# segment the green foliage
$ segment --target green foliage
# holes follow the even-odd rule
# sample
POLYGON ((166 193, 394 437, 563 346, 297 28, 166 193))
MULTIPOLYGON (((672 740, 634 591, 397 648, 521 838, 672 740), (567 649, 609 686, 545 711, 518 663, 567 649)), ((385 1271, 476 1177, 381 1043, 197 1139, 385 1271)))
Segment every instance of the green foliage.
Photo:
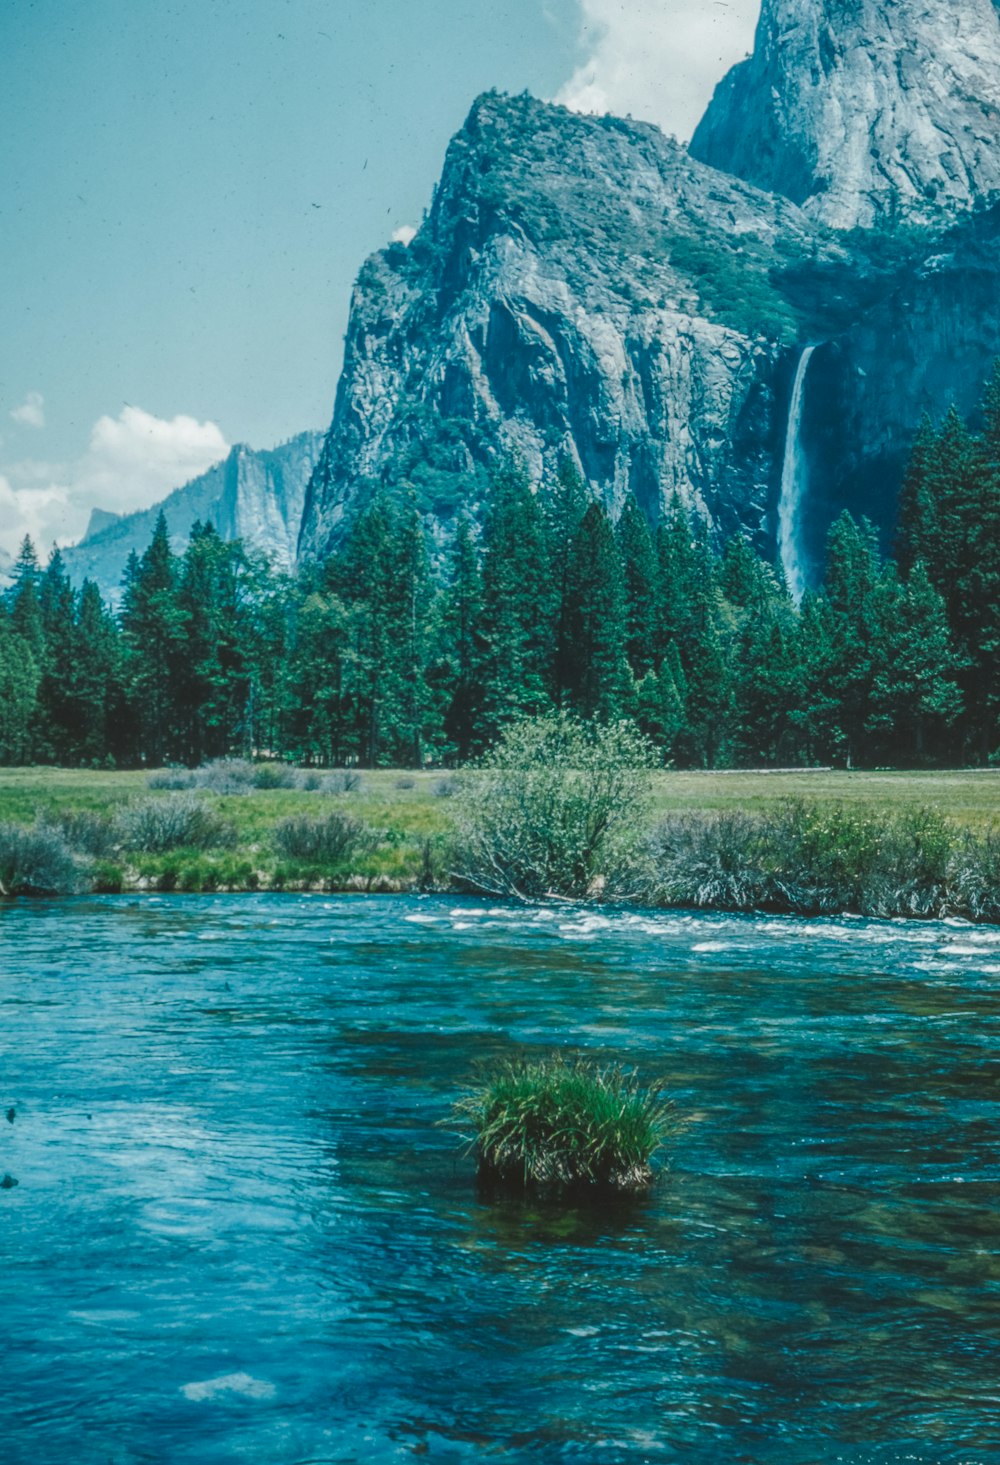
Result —
POLYGON ((275 848, 284 856, 327 868, 339 868, 374 851, 380 843, 382 836, 358 819, 335 811, 318 816, 302 815, 292 816, 276 825, 272 837, 275 848))
POLYGON ((701 908, 815 915, 848 912, 881 918, 962 916, 989 920, 1000 907, 995 884, 1000 846, 995 833, 976 838, 927 808, 892 812, 796 802, 765 816, 730 812, 711 815, 679 815, 666 820, 654 835, 653 850, 658 896, 664 903, 701 908))
POLYGON ((748 336, 764 336, 771 340, 790 343, 798 338, 799 327, 796 315, 781 292, 771 280, 765 251, 758 252, 749 244, 739 246, 724 236, 707 237, 700 235, 675 235, 669 242, 669 258, 674 268, 691 279, 697 290, 700 305, 713 317, 748 336))
POLYGON ((552 483, 533 484, 521 463, 499 460, 488 486, 469 478, 467 504, 450 544, 439 526, 428 537, 419 493, 373 496, 335 556, 293 578, 281 576, 206 525, 196 525, 184 555, 174 555, 162 515, 144 554, 128 563, 120 615, 112 616, 92 584, 72 589, 57 551, 44 569, 26 540, 0 605, 0 763, 160 767, 155 786, 228 795, 266 785, 276 794, 325 769, 459 765, 488 751, 516 722, 563 710, 607 724, 630 718, 654 746, 657 762, 682 767, 984 763, 1000 753, 1000 367, 986 389, 978 434, 952 410, 938 427, 925 421, 918 435, 901 502, 898 567, 884 561, 873 527, 843 514, 829 531, 824 581, 796 608, 779 573, 739 536, 720 549, 701 520, 675 499, 652 530, 632 498, 614 527, 567 456, 552 483))
POLYGON ((0 825, 0 896, 38 896, 72 894, 85 888, 87 882, 83 868, 59 830, 49 825, 37 822, 31 827, 5 822, 0 825))
POLYGON ((161 797, 137 800, 126 805, 116 817, 115 828, 119 843, 124 850, 157 853, 181 848, 205 850, 234 844, 236 835, 235 829, 221 818, 203 799, 189 793, 175 793, 161 797))
POLYGON ((644 1189, 652 1180, 651 1158, 670 1133, 673 1111, 660 1086, 643 1089, 634 1075, 618 1067, 604 1067, 581 1060, 573 1063, 560 1058, 508 1061, 485 1075, 480 1084, 454 1106, 456 1123, 471 1126, 482 1180, 517 1189, 567 1190, 589 1188, 631 1191, 644 1189))
POLYGON ((468 774, 458 799, 459 848, 457 877, 464 886, 485 894, 531 901, 554 897, 578 900, 633 897, 643 889, 639 855, 649 788, 649 770, 656 757, 650 744, 631 723, 586 724, 565 713, 516 723, 508 727, 474 774, 468 774))

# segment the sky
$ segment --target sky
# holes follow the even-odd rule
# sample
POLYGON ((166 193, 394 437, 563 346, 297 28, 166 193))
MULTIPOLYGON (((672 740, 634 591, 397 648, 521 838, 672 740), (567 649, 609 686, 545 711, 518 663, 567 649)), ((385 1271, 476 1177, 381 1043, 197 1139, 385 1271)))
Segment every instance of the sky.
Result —
POLYGON ((585 111, 631 114, 687 139, 721 75, 750 50, 760 0, 370 0, 6 0, 0 11, 0 549, 12 554, 28 532, 41 550, 81 537, 92 506, 120 512, 148 506, 222 457, 235 441, 267 448, 303 429, 329 425, 354 277, 367 254, 420 225, 449 143, 480 91, 525 91, 585 111))

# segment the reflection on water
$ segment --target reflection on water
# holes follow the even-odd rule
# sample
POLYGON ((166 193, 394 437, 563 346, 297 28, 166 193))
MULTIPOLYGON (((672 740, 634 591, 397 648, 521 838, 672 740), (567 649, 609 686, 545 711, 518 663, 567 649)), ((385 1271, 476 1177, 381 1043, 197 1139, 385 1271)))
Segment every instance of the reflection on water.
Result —
POLYGON ((118 898, 4 908, 0 917, 0 1168, 21 1183, 0 1193, 6 1347, 0 1379, 0 1457, 6 1465, 187 1465, 353 1461, 749 1462, 954 1465, 1000 1461, 1000 1094, 997 1087, 1000 931, 959 926, 507 910, 437 899, 118 898), (637 1062, 648 1076, 667 1075, 683 1120, 668 1167, 649 1198, 595 1209, 489 1202, 440 1120, 478 1058, 555 1045, 637 1062))

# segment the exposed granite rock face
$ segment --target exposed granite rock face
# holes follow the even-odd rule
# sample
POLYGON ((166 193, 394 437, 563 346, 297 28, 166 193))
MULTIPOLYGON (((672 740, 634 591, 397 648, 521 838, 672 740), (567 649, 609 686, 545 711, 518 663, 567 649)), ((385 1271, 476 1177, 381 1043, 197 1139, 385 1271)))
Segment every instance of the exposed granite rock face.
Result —
POLYGON ((841 230, 900 220, 929 225, 993 198, 1000 190, 1000 23, 993 0, 764 0, 753 55, 723 79, 690 145, 692 156, 795 201, 811 217, 841 230))
POLYGON ((87 577, 97 584, 106 598, 116 602, 120 596, 122 572, 132 550, 141 555, 149 544, 160 509, 164 512, 175 552, 185 549, 193 524, 211 522, 224 539, 242 538, 247 547, 266 553, 279 570, 292 570, 307 484, 320 454, 324 435, 311 431, 300 434, 273 450, 259 451, 240 444, 233 447, 226 459, 147 510, 120 516, 96 508, 82 542, 62 551, 67 572, 77 584, 87 577))
POLYGON ((938 419, 952 401, 965 418, 975 414, 994 362, 1000 355, 1000 206, 968 218, 937 243, 916 265, 901 271, 894 285, 852 325, 814 352, 807 384, 803 438, 809 465, 807 544, 816 571, 821 563, 823 537, 830 522, 844 507, 875 520, 890 545, 899 487, 918 425, 925 412, 938 419))
POLYGON ((631 491, 651 517, 677 493, 726 535, 740 529, 769 543, 782 453, 790 351, 800 323, 770 271, 814 258, 843 258, 842 246, 814 227, 793 205, 706 168, 651 126, 619 119, 583 117, 532 98, 481 97, 449 151, 430 214, 409 248, 396 244, 368 259, 355 287, 345 358, 331 429, 309 491, 299 548, 305 559, 327 553, 372 485, 412 488, 426 513, 445 522, 461 504, 475 509, 487 467, 499 451, 515 451, 539 481, 567 454, 614 514, 631 491))

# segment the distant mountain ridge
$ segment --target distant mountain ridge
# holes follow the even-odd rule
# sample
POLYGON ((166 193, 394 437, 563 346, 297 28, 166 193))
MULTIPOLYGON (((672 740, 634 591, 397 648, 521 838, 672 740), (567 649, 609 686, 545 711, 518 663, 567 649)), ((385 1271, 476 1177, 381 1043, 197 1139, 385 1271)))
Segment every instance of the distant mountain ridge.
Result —
POLYGON ((242 444, 234 446, 225 459, 149 508, 121 516, 99 509, 93 510, 86 534, 78 544, 61 551, 68 574, 77 585, 86 578, 96 582, 105 597, 116 602, 120 595, 122 573, 132 550, 141 555, 149 543, 160 510, 164 513, 175 552, 183 552, 194 524, 211 522, 224 539, 241 538, 248 548, 266 553, 278 570, 293 570, 306 487, 322 448, 323 434, 308 430, 271 450, 256 450, 242 444))

